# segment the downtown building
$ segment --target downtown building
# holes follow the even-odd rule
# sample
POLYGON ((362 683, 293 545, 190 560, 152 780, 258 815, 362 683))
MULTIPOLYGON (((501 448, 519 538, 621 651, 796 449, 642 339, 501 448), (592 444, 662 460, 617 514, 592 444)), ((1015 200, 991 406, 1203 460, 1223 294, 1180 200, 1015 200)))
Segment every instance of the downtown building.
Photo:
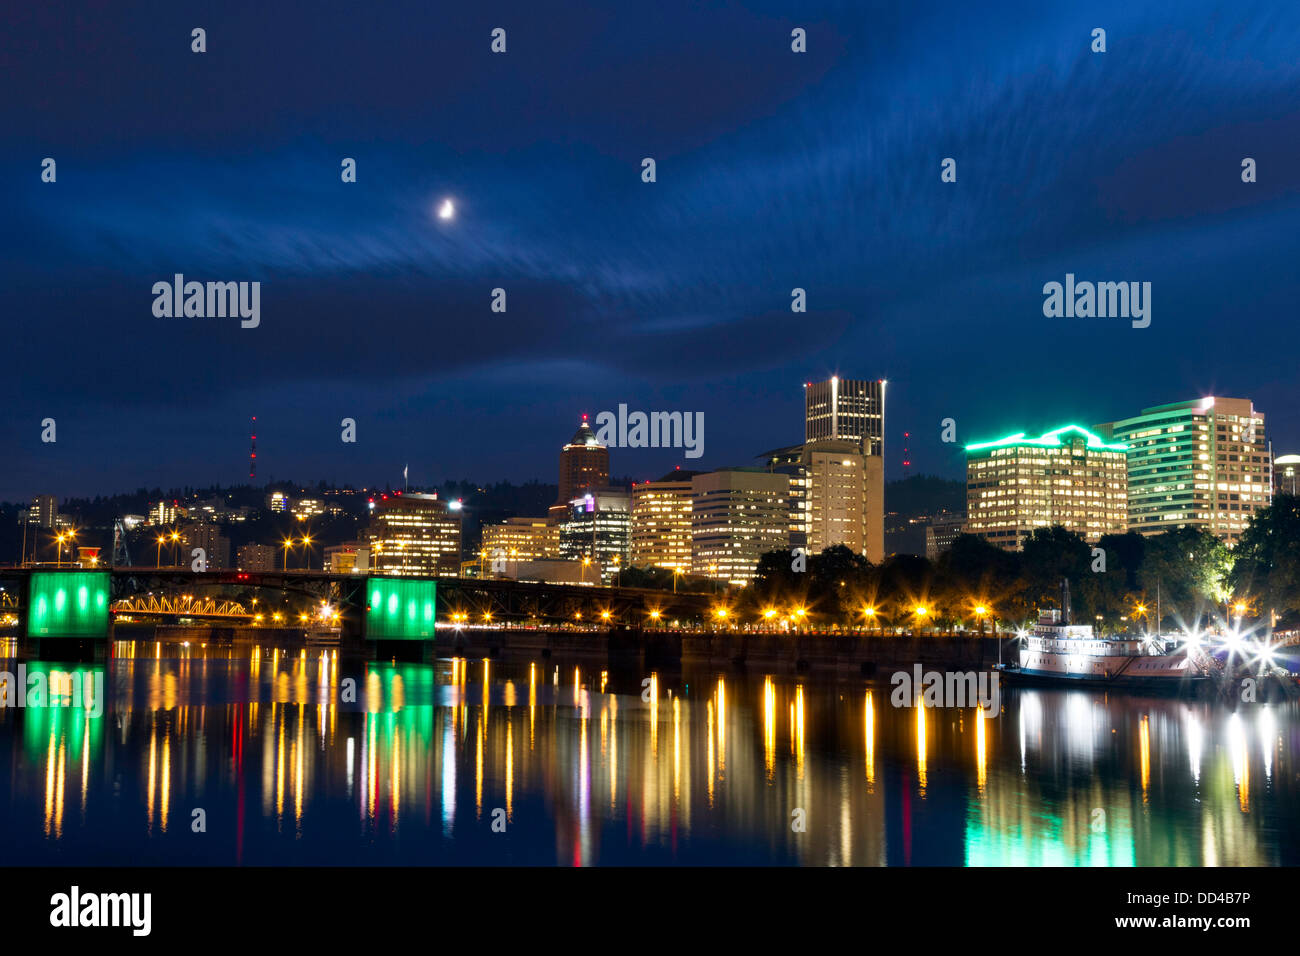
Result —
POLYGON ((560 449, 558 495, 550 515, 557 520, 567 516, 572 501, 593 490, 607 488, 609 484, 610 469, 608 448, 599 442, 584 413, 579 427, 570 440, 560 449))
POLYGON ((1005 438, 966 446, 967 468, 967 531, 1007 550, 1021 550, 1026 538, 1036 529, 1060 525, 1094 543, 1103 535, 1127 531, 1128 460, 1126 444, 1109 441, 1077 425, 1067 425, 1031 439, 1022 432, 1005 438))
POLYGON ((1127 446, 1128 529, 1148 536, 1176 528, 1190 527, 1207 531, 1231 546, 1237 543, 1254 513, 1270 505, 1273 493, 1273 466, 1266 437, 1264 416, 1249 399, 1208 397, 1147 408, 1138 416, 1098 426, 1102 433, 1127 446))
POLYGON ((788 546, 816 554, 832 546, 843 546, 877 564, 884 559, 884 415, 886 382, 835 378, 805 385, 805 443, 777 449, 760 456, 768 473, 785 475, 788 481, 788 546))
POLYGON ((561 560, 582 563, 581 582, 610 584, 620 570, 628 565, 630 554, 631 520, 631 504, 629 492, 620 488, 595 488, 570 501, 559 524, 559 548, 561 560))
POLYGON ((805 445, 828 441, 849 441, 857 443, 863 455, 883 457, 886 380, 851 380, 834 376, 827 381, 805 384, 805 445))
POLYGON ((789 535, 789 480, 786 475, 765 470, 735 468, 695 475, 692 479, 692 574, 744 587, 756 577, 757 566, 763 554, 772 551, 790 552, 789 535))
POLYGON ((804 548, 813 556, 832 546, 844 546, 878 564, 884 558, 883 460, 880 456, 862 454, 859 443, 849 440, 826 440, 774 450, 762 456, 770 473, 785 475, 789 481, 788 496, 789 525, 788 540, 790 548, 804 548))
POLYGON ((272 546, 254 543, 249 543, 239 547, 236 554, 236 570, 244 572, 272 572, 276 570, 277 558, 277 550, 272 546))
POLYGON ((657 481, 633 483, 631 494, 631 520, 630 565, 639 568, 663 568, 689 574, 692 566, 692 523, 693 503, 692 480, 699 472, 676 469, 657 481))
MULTIPOLYGON (((202 549, 205 556, 206 568, 211 571, 231 569, 231 542, 229 538, 221 534, 219 528, 216 524, 204 522, 188 525, 181 530, 183 554, 191 558, 193 549, 202 549)), ((189 563, 183 560, 182 564, 189 563)))
POLYGON ((560 557, 560 527, 548 517, 513 517, 497 524, 485 525, 482 529, 480 560, 486 562, 492 573, 504 572, 503 561, 512 563, 530 561, 555 559, 560 557))
POLYGON ((458 577, 460 572, 462 512, 433 494, 396 493, 382 496, 375 502, 369 529, 369 567, 381 575, 433 576, 458 577))

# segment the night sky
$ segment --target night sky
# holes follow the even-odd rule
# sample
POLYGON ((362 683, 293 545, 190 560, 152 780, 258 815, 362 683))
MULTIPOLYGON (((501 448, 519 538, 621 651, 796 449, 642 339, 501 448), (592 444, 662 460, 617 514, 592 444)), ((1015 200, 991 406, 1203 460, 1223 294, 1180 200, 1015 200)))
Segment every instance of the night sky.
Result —
POLYGON ((1279 2, 1060 3, 755 3, 385 3, 8 3, 0 36, 0 313, 4 316, 0 500, 247 481, 249 416, 258 416, 258 478, 398 484, 408 462, 412 486, 462 478, 555 481, 558 450, 585 413, 618 408, 705 412, 705 456, 689 462, 672 450, 614 450, 612 471, 644 480, 672 468, 749 464, 758 452, 802 440, 802 383, 831 375, 888 379, 887 475, 902 476, 902 431, 910 431, 911 472, 962 475, 961 445, 940 443, 940 420, 955 418, 960 442, 1134 415, 1145 406, 1215 394, 1250 397, 1265 414, 1277 454, 1300 451, 1300 379, 1296 364, 1300 245, 1300 4, 1279 2), (152 284, 179 272, 199 281, 261 281, 261 327, 241 330, 238 319, 154 318, 152 284), (1152 282, 1152 322, 1043 317, 1043 285, 1070 272, 1082 279, 1152 282), (791 288, 807 289, 808 314, 790 313, 791 288), (341 418, 357 419, 358 443, 341 443, 341 418), (507 289, 508 313, 490 312, 492 288, 507 289), (507 29, 507 54, 490 52, 492 28, 507 29), (1258 183, 1241 182, 1242 157, 1258 161, 1258 183), (1090 52, 1092 28, 1107 29, 1107 53, 1090 52), (342 158, 357 159, 357 183, 340 182, 342 158), (957 183, 940 182, 942 158, 957 159, 957 183), (207 30, 207 53, 191 53, 191 28, 207 30), (792 28, 806 28, 808 53, 790 51, 792 28), (658 182, 641 182, 641 158, 656 158, 658 182), (44 417, 57 420, 57 443, 40 442, 44 417), (57 160, 57 183, 40 181, 44 157, 57 160), (433 213, 450 196, 458 215, 446 223, 433 213))

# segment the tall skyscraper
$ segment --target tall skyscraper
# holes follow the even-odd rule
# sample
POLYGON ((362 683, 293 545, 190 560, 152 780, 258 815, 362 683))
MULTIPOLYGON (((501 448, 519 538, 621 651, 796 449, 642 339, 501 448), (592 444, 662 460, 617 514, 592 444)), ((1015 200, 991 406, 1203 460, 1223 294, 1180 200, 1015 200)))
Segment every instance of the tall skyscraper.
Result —
POLYGON ((698 473, 691 471, 674 470, 658 480, 632 484, 632 523, 630 564, 635 567, 660 567, 690 573, 692 560, 692 478, 698 473))
POLYGON ((1060 525, 1095 543, 1102 535, 1126 531, 1127 445, 1106 442, 1102 437, 1076 425, 1068 425, 1031 439, 1022 432, 999 440, 967 445, 967 531, 1009 550, 1019 550, 1034 529, 1060 525))
POLYGON ((873 381, 841 379, 836 376, 823 382, 805 384, 805 444, 844 440, 856 442, 863 454, 883 457, 886 380, 873 381))
POLYGON ((1128 447, 1128 529, 1144 534, 1156 534, 1172 528, 1190 527, 1206 529, 1230 545, 1238 541, 1253 513, 1268 506, 1272 498, 1272 465, 1265 433, 1265 419, 1249 399, 1209 397, 1147 408, 1137 416, 1097 427, 1128 447))
POLYGON ((583 415, 581 424, 570 441, 560 450, 559 491, 556 504, 567 507, 570 502, 593 489, 607 487, 609 483, 609 452, 607 447, 599 443, 595 433, 588 424, 587 416, 583 415))
POLYGON ((435 495, 409 493, 383 496, 375 505, 370 526, 370 566, 381 574, 420 576, 459 576, 461 555, 461 511, 451 508, 435 495))
POLYGON ((754 580, 758 563, 764 553, 777 550, 789 555, 789 484, 787 476, 754 469, 727 469, 693 476, 692 481, 692 572, 696 575, 743 586, 754 580))

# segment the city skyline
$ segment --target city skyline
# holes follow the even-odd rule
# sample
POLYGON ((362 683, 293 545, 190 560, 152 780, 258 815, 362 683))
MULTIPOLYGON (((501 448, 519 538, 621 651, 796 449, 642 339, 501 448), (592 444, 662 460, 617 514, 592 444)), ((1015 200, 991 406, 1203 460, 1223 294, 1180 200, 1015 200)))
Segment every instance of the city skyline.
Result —
MULTIPOLYGON (((282 11, 205 13, 207 53, 190 52, 188 20, 85 13, 97 43, 55 47, 22 40, 62 30, 57 10, 24 11, 6 49, 14 95, 4 103, 4 283, 11 344, 0 500, 22 500, 39 488, 172 487, 247 475, 249 418, 258 416, 258 473, 362 483, 409 468, 415 484, 454 474, 519 481, 545 474, 555 422, 618 407, 700 411, 711 424, 702 462, 720 468, 799 437, 800 414, 789 387, 838 374, 890 381, 885 477, 899 478, 904 430, 913 474, 961 475, 961 446, 940 442, 941 421, 955 419, 959 442, 1078 419, 1112 420, 1181 395, 1247 394, 1272 417, 1275 449, 1300 448, 1300 385, 1282 348, 1294 314, 1299 183, 1292 11, 1202 0, 1157 13, 1112 1, 1081 12, 1017 4, 980 12, 940 0, 926 18, 833 5, 672 8, 636 27, 584 12, 502 8, 511 43, 504 61, 485 55, 490 27, 471 12, 407 7, 400 31, 346 39, 351 6, 324 3, 309 25, 282 11), (1148 328, 1121 319, 1045 317, 1043 287, 1065 277, 1150 283, 1148 328), (178 273, 198 281, 261 282, 260 320, 155 316, 153 285, 178 273), (1090 51, 1091 30, 1108 29, 1107 53, 1090 51), (807 53, 789 51, 793 28, 807 29, 807 53), (357 444, 339 441, 343 418, 356 420, 357 444), (657 181, 641 182, 642 158, 657 159, 657 181), (356 159, 356 183, 340 181, 342 159, 356 159), (59 162, 56 182, 41 182, 45 157, 59 162), (58 442, 41 442, 44 419, 57 421, 58 442), (495 288, 509 293, 507 312, 491 311, 495 288), (807 313, 791 313, 793 289, 806 293, 807 313), (1242 182, 1243 157, 1258 164, 1255 182, 1242 182), (943 159, 956 160, 956 182, 940 179, 943 159)), ((651 449, 627 450, 624 473, 659 475, 681 458, 651 449)))

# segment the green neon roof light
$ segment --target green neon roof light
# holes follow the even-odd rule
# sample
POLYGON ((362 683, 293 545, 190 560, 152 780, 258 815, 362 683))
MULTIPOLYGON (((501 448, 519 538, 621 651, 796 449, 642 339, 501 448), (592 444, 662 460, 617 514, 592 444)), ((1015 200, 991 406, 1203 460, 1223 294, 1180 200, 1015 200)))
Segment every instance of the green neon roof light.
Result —
POLYGON ((1098 435, 1078 425, 1070 424, 1050 431, 1037 438, 1027 438, 1024 432, 1014 434, 995 441, 976 443, 965 446, 966 452, 1006 446, 1027 445, 1054 447, 1062 445, 1060 437, 1062 433, 1073 431, 1087 437, 1087 448, 1117 451, 1128 451, 1128 445, 1121 443, 1108 444, 1098 435))

